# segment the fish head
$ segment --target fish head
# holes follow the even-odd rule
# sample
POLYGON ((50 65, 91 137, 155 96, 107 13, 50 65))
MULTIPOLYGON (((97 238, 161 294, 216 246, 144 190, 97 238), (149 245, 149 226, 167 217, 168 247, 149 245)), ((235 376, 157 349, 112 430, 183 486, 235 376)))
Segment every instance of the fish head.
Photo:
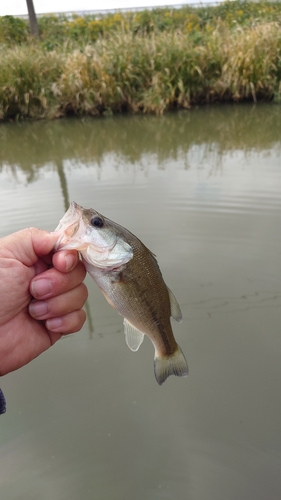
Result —
POLYGON ((74 249, 80 252, 84 260, 91 266, 108 269, 118 267, 128 262, 133 256, 133 249, 125 240, 115 226, 114 223, 93 209, 86 209, 73 202, 59 223, 55 231, 60 235, 55 246, 55 250, 69 250, 74 249))

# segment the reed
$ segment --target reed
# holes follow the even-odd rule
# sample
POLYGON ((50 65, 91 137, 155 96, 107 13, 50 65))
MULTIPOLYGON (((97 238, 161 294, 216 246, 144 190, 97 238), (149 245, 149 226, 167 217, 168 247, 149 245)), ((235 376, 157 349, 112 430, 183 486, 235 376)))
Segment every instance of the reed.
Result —
POLYGON ((281 91, 281 32, 278 20, 231 26, 224 20, 218 18, 214 26, 192 32, 184 29, 170 30, 156 30, 148 33, 141 30, 133 32, 124 28, 112 32, 106 36, 99 36, 94 43, 83 44, 70 41, 58 44, 55 50, 41 43, 28 43, 14 46, 0 45, 0 119, 29 118, 51 118, 74 114, 100 115, 127 111, 132 112, 161 114, 167 110, 185 108, 198 104, 219 101, 235 101, 279 98, 281 91))
POLYGON ((12 49, 6 49, 2 48, 0 52, 0 119, 4 119, 20 117, 31 118, 38 118, 53 117, 57 106, 57 100, 52 89, 53 86, 60 76, 61 72, 62 58, 62 54, 44 52, 40 47, 16 47, 12 49))

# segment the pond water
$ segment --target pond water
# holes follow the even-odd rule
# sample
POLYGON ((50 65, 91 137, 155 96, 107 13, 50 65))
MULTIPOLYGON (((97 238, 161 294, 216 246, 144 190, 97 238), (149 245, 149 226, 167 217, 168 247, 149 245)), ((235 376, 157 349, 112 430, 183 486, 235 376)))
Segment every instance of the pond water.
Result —
POLYGON ((7 413, 0 417, 0 488, 2 500, 161 500, 279 500, 281 488, 281 405, 280 394, 281 360, 281 121, 280 105, 264 104, 256 107, 252 105, 208 107, 162 117, 121 117, 101 119, 69 119, 47 123, 1 124, 0 129, 0 182, 1 236, 31 225, 53 231, 72 199, 85 207, 92 207, 131 230, 156 254, 165 279, 180 303, 184 319, 182 325, 172 321, 175 336, 187 357, 190 373, 189 378, 170 377, 161 388, 156 383, 153 372, 153 346, 147 337, 137 354, 126 347, 121 318, 107 303, 93 281, 87 277, 86 282, 89 288, 88 319, 81 332, 63 340, 27 366, 2 378, 0 385, 7 398, 7 413))

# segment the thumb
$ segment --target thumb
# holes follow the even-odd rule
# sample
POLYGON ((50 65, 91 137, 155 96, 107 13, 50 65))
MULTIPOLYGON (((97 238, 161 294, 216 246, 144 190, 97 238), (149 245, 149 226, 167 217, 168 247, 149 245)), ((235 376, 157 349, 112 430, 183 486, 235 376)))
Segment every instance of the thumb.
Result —
POLYGON ((51 252, 58 238, 58 233, 51 233, 35 228, 27 228, 0 239, 0 256, 10 258, 15 258, 27 266, 32 266, 37 262, 39 257, 43 257, 51 252))

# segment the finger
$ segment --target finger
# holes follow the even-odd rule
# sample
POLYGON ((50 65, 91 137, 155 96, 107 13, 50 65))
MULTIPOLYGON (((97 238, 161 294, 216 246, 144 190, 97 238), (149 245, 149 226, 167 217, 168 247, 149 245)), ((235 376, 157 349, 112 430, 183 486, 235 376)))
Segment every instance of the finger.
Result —
POLYGON ((86 319, 86 315, 85 310, 81 309, 70 313, 64 316, 60 316, 55 318, 48 319, 45 323, 46 327, 50 332, 59 333, 65 335, 77 332, 81 329, 86 319))
POLYGON ((44 299, 57 296, 69 291, 77 286, 84 280, 86 273, 83 263, 79 261, 77 265, 74 270, 67 273, 62 273, 54 268, 49 269, 37 276, 32 279, 30 283, 30 292, 33 297, 37 299, 44 299))
POLYGON ((46 300, 32 300, 29 305, 29 313, 34 319, 41 320, 47 320, 45 319, 61 316, 82 308, 87 300, 88 295, 88 291, 86 286, 83 282, 75 288, 65 293, 55 297, 50 298, 46 300))
POLYGON ((56 252, 53 256, 52 263, 53 261, 53 266, 59 271, 65 273, 65 272, 69 272, 75 268, 79 261, 79 256, 77 251, 73 250, 71 251, 62 251, 56 252))

